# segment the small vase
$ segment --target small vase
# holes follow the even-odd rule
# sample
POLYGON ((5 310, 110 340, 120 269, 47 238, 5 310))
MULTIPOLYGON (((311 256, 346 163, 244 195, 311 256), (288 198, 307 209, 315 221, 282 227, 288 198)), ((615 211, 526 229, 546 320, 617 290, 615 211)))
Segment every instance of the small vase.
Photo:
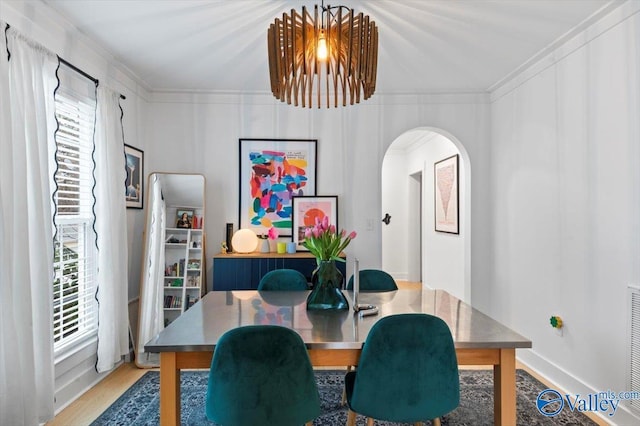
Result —
POLYGON ((269 253, 270 251, 270 247, 269 240, 267 239, 262 239, 260 251, 262 253, 269 253))
POLYGON ((341 290, 343 279, 343 275, 337 268, 333 260, 326 261, 318 260, 318 267, 312 272, 312 290, 307 299, 307 310, 348 310, 349 306, 347 301, 341 290))

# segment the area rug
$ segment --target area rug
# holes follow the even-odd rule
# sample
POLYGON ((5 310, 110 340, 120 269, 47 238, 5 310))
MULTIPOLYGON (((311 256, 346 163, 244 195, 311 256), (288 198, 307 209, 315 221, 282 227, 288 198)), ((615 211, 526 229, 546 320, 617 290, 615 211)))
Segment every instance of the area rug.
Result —
MULTIPOLYGON (((159 375, 157 371, 151 371, 146 373, 99 417, 91 426, 121 425, 126 426, 154 426, 159 424, 159 375)), ((493 376, 491 370, 460 370, 461 406, 442 418, 442 425, 460 425, 477 426, 493 424, 493 376)), ((523 370, 517 370, 517 425, 596 425, 590 419, 582 414, 565 409, 557 416, 550 418, 541 415, 536 409, 536 399, 539 392, 548 388, 523 370)), ((208 376, 208 371, 187 371, 181 373, 181 424, 190 426, 217 425, 207 420, 204 407, 208 376)), ((344 375, 344 371, 319 370, 316 374, 321 400, 321 414, 312 424, 320 426, 346 425, 347 408, 340 405, 344 375)), ((380 426, 401 425, 397 423, 377 421, 374 423, 380 426)), ((365 425, 365 417, 358 416, 357 425, 365 425)))

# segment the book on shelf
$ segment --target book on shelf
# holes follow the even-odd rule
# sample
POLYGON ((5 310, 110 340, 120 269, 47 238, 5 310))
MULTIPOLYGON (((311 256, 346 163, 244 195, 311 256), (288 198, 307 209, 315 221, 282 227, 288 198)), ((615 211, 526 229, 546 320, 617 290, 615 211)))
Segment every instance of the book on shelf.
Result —
POLYGON ((180 308, 181 306, 181 296, 175 295, 166 295, 164 299, 164 308, 168 309, 173 308, 180 308))

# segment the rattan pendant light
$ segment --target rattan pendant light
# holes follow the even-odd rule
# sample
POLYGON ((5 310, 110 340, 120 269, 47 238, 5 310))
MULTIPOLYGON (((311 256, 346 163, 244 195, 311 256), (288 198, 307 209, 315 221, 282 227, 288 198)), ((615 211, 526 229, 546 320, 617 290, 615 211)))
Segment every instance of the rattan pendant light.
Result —
POLYGON ((289 14, 283 13, 282 18, 276 18, 268 30, 268 51, 271 88, 273 95, 282 102, 304 107, 326 107, 359 103, 361 99, 367 100, 374 92, 376 85, 378 43, 378 30, 374 21, 361 13, 356 14, 352 9, 344 6, 315 6, 311 15, 304 6, 300 14, 293 8, 289 14))

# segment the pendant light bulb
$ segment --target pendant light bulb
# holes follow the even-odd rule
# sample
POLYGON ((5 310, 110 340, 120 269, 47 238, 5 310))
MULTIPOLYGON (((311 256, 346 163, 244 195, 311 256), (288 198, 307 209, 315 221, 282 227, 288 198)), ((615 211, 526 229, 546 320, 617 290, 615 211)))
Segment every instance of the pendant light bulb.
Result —
POLYGON ((328 50, 326 37, 326 33, 324 29, 321 29, 319 33, 318 41, 317 46, 317 52, 316 52, 318 60, 323 61, 327 60, 328 54, 328 50))

